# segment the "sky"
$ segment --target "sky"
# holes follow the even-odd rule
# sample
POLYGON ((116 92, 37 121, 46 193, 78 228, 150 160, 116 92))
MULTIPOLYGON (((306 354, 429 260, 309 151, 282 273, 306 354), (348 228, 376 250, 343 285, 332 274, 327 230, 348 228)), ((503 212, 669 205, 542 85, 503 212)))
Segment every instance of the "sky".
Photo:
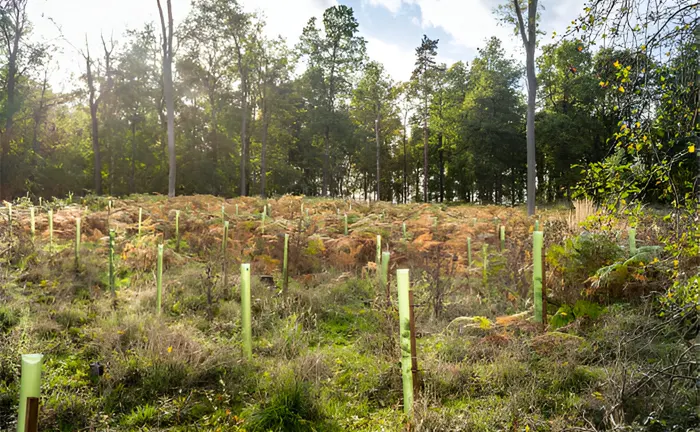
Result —
MULTIPOLYGON (((367 51, 371 59, 381 61, 394 80, 407 80, 413 70, 415 50, 424 34, 433 39, 439 39, 438 61, 450 64, 460 60, 470 62, 489 37, 496 36, 501 39, 508 54, 519 59, 525 58, 520 39, 514 35, 513 28, 500 24, 492 10, 506 0, 239 0, 246 11, 259 11, 266 20, 265 34, 272 37, 281 35, 292 45, 296 42, 309 18, 313 16, 321 17, 326 8, 340 3, 352 7, 360 26, 360 33, 367 41, 367 51)), ((53 41, 60 48, 52 58, 54 67, 49 78, 55 90, 71 91, 77 84, 76 77, 82 73, 83 63, 78 49, 84 49, 86 40, 94 54, 101 52, 101 33, 107 40, 112 34, 117 42, 122 41, 126 29, 140 28, 147 22, 160 23, 156 0, 29 0, 28 12, 34 27, 35 39, 53 41)), ((582 12, 584 0, 541 0, 544 6, 540 26, 548 35, 542 37, 545 42, 549 40, 552 31, 563 32, 568 24, 582 12)), ((190 9, 190 0, 172 0, 174 20, 176 25, 184 19, 190 9)))

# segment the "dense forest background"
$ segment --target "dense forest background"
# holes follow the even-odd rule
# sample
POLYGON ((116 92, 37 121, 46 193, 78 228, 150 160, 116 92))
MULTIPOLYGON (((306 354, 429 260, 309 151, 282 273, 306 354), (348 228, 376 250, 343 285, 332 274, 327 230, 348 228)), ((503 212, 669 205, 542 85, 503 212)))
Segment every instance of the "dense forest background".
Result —
MULTIPOLYGON (((264 19, 231 0, 194 0, 189 16, 174 29, 173 71, 177 194, 258 195, 296 194, 406 201, 454 201, 514 204, 524 202, 526 181, 524 65, 506 54, 499 39, 487 38, 472 63, 437 64, 438 41, 427 36, 417 42, 415 69, 409 82, 394 82, 381 63, 370 61, 352 9, 342 5, 329 8, 320 20, 311 17, 298 42, 263 37, 264 19)), ((580 194, 599 201, 609 197, 679 203, 699 192, 700 159, 696 158, 700 85, 698 2, 688 1, 633 1, 623 7, 613 0, 592 0, 562 35, 541 35, 536 63, 538 83, 536 125, 538 202, 552 202, 580 194)), ((163 32, 159 22, 129 31, 117 39, 103 37, 103 46, 77 46, 84 64, 79 91, 59 94, 49 86, 49 62, 55 46, 33 43, 32 26, 26 12, 27 0, 0 0, 0 197, 6 199, 26 194, 46 197, 89 192, 119 195, 168 191, 167 121, 163 74, 163 32)), ((505 25, 512 24, 502 8, 505 25)))

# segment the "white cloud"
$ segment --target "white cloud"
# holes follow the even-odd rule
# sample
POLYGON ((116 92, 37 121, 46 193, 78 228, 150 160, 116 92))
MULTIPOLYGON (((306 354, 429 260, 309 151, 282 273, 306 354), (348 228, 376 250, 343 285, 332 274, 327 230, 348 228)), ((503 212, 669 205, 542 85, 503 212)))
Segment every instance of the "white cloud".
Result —
POLYGON ((373 60, 381 62, 384 66, 386 70, 393 79, 403 81, 409 79, 414 66, 414 54, 411 50, 407 50, 395 44, 372 37, 366 37, 367 43, 367 52, 369 57, 373 60))
POLYGON ((394 14, 398 13, 402 5, 403 0, 363 0, 363 3, 367 3, 373 6, 382 6, 384 7, 394 14))
POLYGON ((258 11, 262 13, 266 22, 265 32, 268 36, 273 37, 280 35, 284 37, 290 45, 294 45, 299 38, 305 25, 312 16, 321 17, 325 9, 337 4, 337 0, 242 0, 241 3, 245 10, 254 11, 258 11))

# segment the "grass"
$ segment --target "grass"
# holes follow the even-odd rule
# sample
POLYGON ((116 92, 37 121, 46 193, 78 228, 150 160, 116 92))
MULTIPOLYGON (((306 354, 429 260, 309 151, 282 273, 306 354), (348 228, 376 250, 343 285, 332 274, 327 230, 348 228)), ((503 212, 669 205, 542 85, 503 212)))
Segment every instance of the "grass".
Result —
MULTIPOLYGON (((494 207, 367 204, 325 200, 304 200, 311 217, 299 225, 300 198, 284 197, 274 203, 262 238, 257 228, 262 201, 250 198, 226 202, 231 224, 229 243, 229 285, 224 287, 221 275, 221 199, 201 196, 165 200, 155 196, 115 202, 109 226, 117 230, 118 292, 113 298, 106 285, 105 205, 100 197, 89 200, 91 212, 84 217, 81 268, 76 272, 70 259, 74 208, 56 209, 53 253, 44 248, 44 239, 32 245, 22 207, 16 206, 16 226, 26 226, 16 234, 15 257, 3 256, 0 296, 0 430, 13 428, 19 387, 18 354, 38 351, 45 354, 40 430, 49 431, 99 430, 244 431, 405 431, 409 422, 415 431, 575 430, 610 430, 610 409, 627 430, 661 430, 661 422, 689 429, 698 425, 696 392, 679 382, 661 399, 651 385, 643 386, 627 399, 620 400, 620 383, 632 386, 657 366, 667 365, 687 348, 678 330, 664 327, 657 338, 633 338, 660 325, 653 303, 611 304, 597 317, 582 314, 557 331, 545 332, 528 320, 529 314, 504 320, 499 317, 525 311, 530 308, 528 258, 530 221, 519 210, 494 207), (416 306, 420 378, 414 418, 403 415, 399 360, 395 268, 410 268, 416 306), (255 277, 252 283, 253 361, 246 361, 242 355, 237 269, 240 262, 251 262, 255 277), (377 278, 367 263, 374 260, 374 237, 379 231, 392 252, 391 297, 377 287, 377 278), (474 252, 487 242, 492 253, 487 285, 482 285, 480 270, 466 265, 466 236, 472 236, 474 252), (155 317, 155 248, 162 235, 166 242, 162 316, 155 317), (290 232, 290 283, 287 295, 281 292, 281 237, 290 232), (510 228, 506 252, 499 254, 492 217, 496 216, 510 228), (181 252, 174 252, 173 228, 169 226, 174 209, 181 209, 181 252), (351 235, 345 237, 335 207, 348 214, 351 235), (441 314, 436 315, 433 304, 438 283, 443 293, 441 314), (144 207, 143 235, 136 237, 138 207, 144 207), (90 375, 90 363, 102 363, 105 373, 100 377, 90 375), (401 222, 406 221, 410 241, 402 242, 401 222), (451 324, 455 317, 482 317, 451 324), (241 215, 236 219, 233 208, 238 202, 241 215), (440 220, 437 230, 432 226, 435 214, 440 220)), ((582 286, 600 252, 571 257, 568 226, 558 215, 541 219, 556 259, 557 287, 582 286)), ((37 238, 41 239, 46 227, 44 214, 37 214, 37 238)), ((553 289, 555 302, 576 294, 571 290, 561 296, 553 289)), ((7 241, 0 226, 0 243, 7 241)))

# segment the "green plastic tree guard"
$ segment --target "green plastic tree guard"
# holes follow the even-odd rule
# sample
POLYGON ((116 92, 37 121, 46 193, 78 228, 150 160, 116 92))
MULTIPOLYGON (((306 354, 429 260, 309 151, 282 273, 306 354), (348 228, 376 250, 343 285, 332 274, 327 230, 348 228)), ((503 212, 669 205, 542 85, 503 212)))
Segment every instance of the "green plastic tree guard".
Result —
POLYGON ((376 263, 377 269, 379 269, 381 264, 381 248, 382 250, 381 243, 381 235, 377 235, 376 240, 376 263))
POLYGON ((13 220, 12 205, 11 203, 7 203, 8 213, 9 231, 11 237, 12 235, 12 224, 13 220))
POLYGON ((634 228, 629 228, 628 231, 629 244, 630 256, 632 256, 636 255, 637 250, 636 243, 636 229, 634 228))
POLYGON ((35 234, 35 209, 32 205, 32 207, 30 207, 30 228, 32 240, 34 240, 35 234))
POLYGON ((390 252, 386 251, 382 253, 381 261, 380 282, 380 288, 383 290, 387 290, 388 277, 389 265, 390 256, 390 252))
POLYGON ((137 232, 140 237, 142 230, 142 215, 143 209, 141 208, 139 208, 138 223, 138 230, 137 232))
POLYGON ((542 271, 542 259, 543 237, 543 231, 535 231, 533 234, 533 281, 534 303, 535 321, 539 323, 543 323, 543 318, 542 313, 543 309, 542 286, 543 282, 542 271))
POLYGON ((224 221, 223 226, 222 247, 222 254, 224 254, 225 255, 227 247, 227 243, 229 232, 229 221, 224 221))
POLYGON ((505 251, 505 226, 501 225, 500 228, 500 240, 501 252, 505 251))
POLYGON ((48 213, 49 231, 50 243, 50 247, 54 246, 53 245, 53 209, 49 209, 48 213))
POLYGON ((483 267, 483 271, 482 278, 484 285, 486 285, 488 281, 488 246, 489 245, 485 244, 483 246, 482 253, 483 267))
POLYGON ((108 257, 109 263, 109 283, 110 291, 114 294, 116 289, 115 284, 115 280, 114 257, 114 230, 110 229, 109 234, 109 253, 108 257))
POLYGON ((248 360, 252 360, 252 345, 251 300, 250 271, 250 264, 246 263, 241 264, 241 310, 242 330, 243 354, 248 360))
POLYGON ((179 222, 180 210, 176 210, 175 215, 175 225, 176 237, 176 246, 175 248, 178 253, 179 251, 180 241, 179 222))
POLYGON ((157 286, 156 299, 156 314, 159 315, 161 314, 162 299, 162 285, 163 263, 163 245, 159 244, 157 248, 157 258, 156 281, 157 286))
POLYGON ((76 268, 80 267, 79 266, 80 256, 81 230, 81 218, 79 217, 77 218, 76 219, 76 227, 75 250, 75 260, 76 268))
POLYGON ((401 365, 403 389, 404 407, 404 412, 410 415, 413 407, 413 385, 411 353, 411 343, 410 316, 409 293, 410 286, 409 281, 409 269, 398 269, 397 274, 398 297, 399 313, 399 323, 401 358, 401 365))
POLYGON ((535 223, 534 227, 534 231, 540 231, 540 224, 539 220, 536 220, 535 223))
POLYGON ((235 215, 238 216, 239 216, 239 207, 237 203, 235 206, 235 215))
POLYGON ((261 231, 264 236, 265 225, 266 215, 265 211, 264 210, 262 214, 261 225, 261 231))
POLYGON ((468 237, 467 240, 467 246, 468 260, 468 264, 471 268, 472 264, 472 244, 471 237, 468 237))
POLYGON ((40 397, 41 379, 43 356, 42 354, 25 354, 21 356, 21 369, 20 390, 18 415, 17 432, 25 432, 25 427, 27 398, 36 397, 40 397))
POLYGON ((402 235, 404 242, 407 238, 406 229, 406 224, 404 221, 402 224, 402 235))
POLYGON ((222 262, 223 284, 224 287, 228 286, 228 281, 227 276, 228 278, 227 267, 227 244, 229 233, 229 221, 224 221, 223 233, 222 240, 222 262))
POLYGON ((344 216, 344 235, 348 236, 348 218, 346 213, 344 216))
POLYGON ((286 296, 288 285, 288 254, 289 234, 285 233, 284 238, 283 266, 283 291, 286 296))

